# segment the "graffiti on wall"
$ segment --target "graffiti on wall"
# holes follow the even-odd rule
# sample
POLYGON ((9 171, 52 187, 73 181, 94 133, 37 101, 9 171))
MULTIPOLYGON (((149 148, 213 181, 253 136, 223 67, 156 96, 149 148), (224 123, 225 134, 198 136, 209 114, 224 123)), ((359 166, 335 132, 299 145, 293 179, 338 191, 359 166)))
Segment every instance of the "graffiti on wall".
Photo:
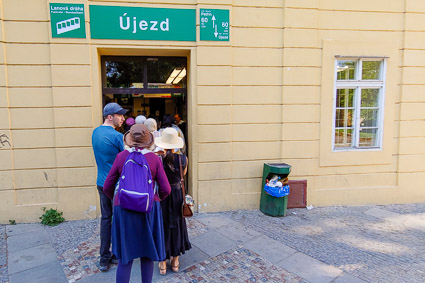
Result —
POLYGON ((4 134, 0 133, 0 148, 10 148, 11 146, 8 135, 6 134, 4 134))

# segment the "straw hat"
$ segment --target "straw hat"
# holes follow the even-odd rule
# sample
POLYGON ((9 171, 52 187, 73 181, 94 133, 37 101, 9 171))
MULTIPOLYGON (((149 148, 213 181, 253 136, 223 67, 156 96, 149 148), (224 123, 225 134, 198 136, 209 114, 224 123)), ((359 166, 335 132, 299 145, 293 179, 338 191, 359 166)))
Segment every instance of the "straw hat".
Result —
POLYGON ((162 133, 161 137, 156 137, 155 140, 155 145, 164 149, 172 149, 181 148, 184 146, 184 142, 182 138, 178 137, 178 134, 176 130, 170 127, 169 128, 165 128, 162 132, 162 133))
POLYGON ((144 124, 136 124, 132 126, 130 130, 125 133, 124 137, 124 141, 128 146, 133 147, 148 148, 152 145, 154 140, 153 135, 152 135, 144 124))

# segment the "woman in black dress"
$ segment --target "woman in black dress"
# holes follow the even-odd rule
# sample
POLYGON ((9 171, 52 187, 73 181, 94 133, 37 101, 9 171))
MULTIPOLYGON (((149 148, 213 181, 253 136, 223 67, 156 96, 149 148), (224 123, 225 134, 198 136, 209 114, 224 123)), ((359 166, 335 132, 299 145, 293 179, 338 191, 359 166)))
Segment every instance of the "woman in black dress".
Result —
MULTIPOLYGON (((192 247, 189 240, 185 218, 182 217, 182 211, 183 197, 182 193, 180 168, 182 168, 183 176, 187 173, 187 157, 182 154, 177 154, 174 152, 183 147, 184 143, 183 139, 179 137, 177 131, 172 128, 167 128, 163 130, 161 137, 155 138, 155 144, 159 147, 164 149, 163 164, 167 177, 171 186, 171 193, 168 198, 161 201, 161 206, 163 215, 164 233, 165 248, 166 254, 166 260, 170 260, 172 271, 179 272, 179 256, 192 247)), ((160 275, 166 275, 166 261, 159 262, 160 275)))

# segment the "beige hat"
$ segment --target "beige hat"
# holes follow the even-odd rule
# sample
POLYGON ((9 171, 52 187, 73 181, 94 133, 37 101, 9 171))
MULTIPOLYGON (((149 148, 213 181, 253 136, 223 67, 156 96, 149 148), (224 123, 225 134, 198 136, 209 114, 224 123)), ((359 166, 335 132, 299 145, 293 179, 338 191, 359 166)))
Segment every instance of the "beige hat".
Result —
POLYGON ((151 146, 153 143, 153 135, 152 135, 144 124, 134 124, 129 131, 125 133, 124 137, 124 141, 128 146, 133 147, 147 148, 151 146))
POLYGON ((182 138, 179 137, 177 131, 170 127, 169 128, 165 128, 162 132, 162 133, 161 137, 156 137, 155 140, 155 145, 164 149, 172 149, 181 148, 184 146, 184 142, 182 138))
POLYGON ((152 118, 148 118, 144 123, 144 124, 148 129, 151 133, 152 132, 157 130, 157 125, 156 120, 152 118))

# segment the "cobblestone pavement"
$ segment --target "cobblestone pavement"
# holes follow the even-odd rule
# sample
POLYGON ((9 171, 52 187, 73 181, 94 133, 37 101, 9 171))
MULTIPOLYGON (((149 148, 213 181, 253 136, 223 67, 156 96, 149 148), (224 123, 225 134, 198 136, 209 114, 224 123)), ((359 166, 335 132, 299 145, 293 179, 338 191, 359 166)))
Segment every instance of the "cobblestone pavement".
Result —
POLYGON ((192 266, 168 279, 160 280, 159 282, 173 283, 184 282, 275 282, 308 283, 305 280, 285 270, 274 265, 255 253, 241 246, 236 247, 219 255, 192 266))
POLYGON ((6 236, 6 226, 4 225, 0 225, 0 283, 3 283, 8 282, 7 261, 7 255, 6 236))
MULTIPOLYGON (((98 268, 99 258, 100 260, 99 251, 99 220, 86 220, 84 221, 74 221, 66 222, 58 226, 52 227, 47 227, 51 241, 58 256, 57 257, 70 283, 75 282, 86 277, 100 272, 98 268)), ((203 234, 209 230, 207 226, 193 219, 188 219, 188 227, 189 237, 193 238, 203 234)), ((192 273, 187 276, 192 276, 192 273)))
MULTIPOLYGON (((195 260, 189 264, 190 259, 183 255, 181 261, 186 263, 179 273, 168 272, 166 277, 156 276, 156 282, 306 282, 305 271, 301 268, 301 273, 285 270, 286 266, 278 262, 272 263, 257 253, 263 254, 262 248, 254 250, 243 238, 268 239, 283 244, 297 252, 304 254, 329 266, 333 266, 354 280, 360 279, 366 282, 425 282, 425 204, 343 207, 331 207, 307 209, 289 209, 287 217, 269 217, 258 211, 239 211, 205 214, 197 214, 188 220, 188 230, 190 239, 194 242, 208 235, 215 235, 221 237, 227 234, 240 235, 232 240, 235 244, 211 256, 201 253, 205 257, 195 260), (232 227, 227 225, 236 225, 235 229, 242 229, 242 234, 232 234, 232 227)), ((99 260, 99 219, 92 220, 70 221, 55 227, 45 227, 58 259, 69 282, 77 282, 81 280, 88 282, 100 275, 97 265, 99 260)), ((6 259, 6 239, 5 226, 0 226, 0 283, 8 282, 6 259)), ((112 269, 106 276, 115 277, 112 269)), ((337 278, 333 282, 346 282, 337 278)))
POLYGON ((339 207, 317 208, 312 210, 298 209, 289 210, 289 216, 281 218, 264 217, 260 211, 240 211, 225 213, 232 219, 242 223, 252 229, 265 234, 269 237, 322 262, 336 267, 349 274, 368 282, 425 282, 425 203, 415 205, 399 205, 366 207, 339 207), (415 216, 420 222, 410 225, 397 220, 397 217, 408 214, 415 216), (375 217, 367 213, 375 211, 380 212, 384 215, 388 211, 399 215, 390 215, 396 218, 375 217))
POLYGON ((47 227, 50 239, 57 254, 57 257, 63 269, 66 276, 71 283, 86 277, 101 272, 98 268, 99 257, 99 247, 100 243, 99 236, 100 228, 98 219, 92 220, 72 221, 53 227, 47 227))
MULTIPOLYGON (((425 246, 424 242, 425 234, 424 230, 408 227, 387 219, 366 214, 371 209, 380 209, 401 215, 416 215, 425 219, 425 204, 415 205, 396 205, 377 207, 338 207, 316 208, 312 210, 300 209, 289 210, 288 216, 280 218, 267 217, 258 211, 242 211, 215 213, 241 223, 246 227, 261 233, 315 259, 338 268, 349 274, 368 282, 425 282, 425 246)), ((236 282, 262 281, 281 282, 303 282, 301 279, 273 265, 242 246, 195 265, 178 274, 168 277, 162 282, 181 282, 182 280, 198 282, 205 282, 218 276, 225 281, 236 281, 232 276, 238 275, 236 282)), ((98 272, 96 265, 98 260, 98 222, 92 222, 92 236, 75 248, 69 249, 58 255, 68 278, 71 282, 98 272)), ((189 236, 194 238, 207 232, 210 228, 198 221, 196 216, 188 220, 189 236)))

